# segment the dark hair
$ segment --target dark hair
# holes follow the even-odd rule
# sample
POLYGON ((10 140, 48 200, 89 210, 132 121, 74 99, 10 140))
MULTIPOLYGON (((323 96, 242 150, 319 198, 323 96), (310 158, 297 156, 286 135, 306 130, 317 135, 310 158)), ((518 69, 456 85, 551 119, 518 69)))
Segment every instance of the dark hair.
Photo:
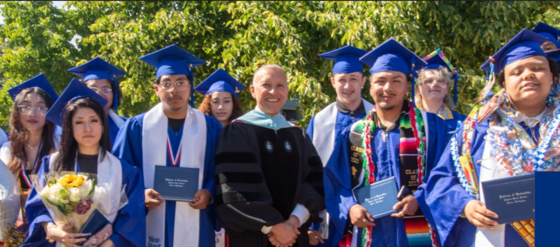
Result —
MULTIPOLYGON (((111 81, 112 80, 104 79, 108 81, 111 87, 113 94, 117 94, 116 95, 118 99, 118 102, 122 102, 122 101, 123 96, 121 88, 111 81)), ((115 108, 114 107, 115 101, 113 100, 111 105, 110 106, 111 109, 115 108)), ((86 81, 83 83, 87 85, 87 81, 86 81)))
MULTIPOLYGON (((230 116, 227 121, 230 122, 244 114, 239 100, 236 96, 231 93, 233 107, 232 112, 230 116)), ((198 109, 199 110, 205 114, 211 116, 213 115, 212 110, 212 96, 211 94, 207 94, 199 106, 198 109)))
POLYGON ((72 119, 79 108, 90 108, 97 114, 103 126, 103 133, 99 143, 102 152, 101 153, 103 159, 105 154, 108 150, 110 152, 112 147, 111 145, 107 120, 102 106, 94 99, 90 97, 86 97, 84 98, 79 98, 69 102, 66 107, 66 111, 63 118, 63 131, 60 144, 59 153, 55 161, 54 168, 55 171, 69 171, 74 170, 74 161, 76 157, 77 148, 78 144, 73 135, 72 119))
MULTIPOLYGON (((549 64, 550 70, 553 76, 553 82, 558 83, 559 78, 559 74, 558 63, 554 60, 548 57, 546 57, 547 60, 549 64)), ((487 95, 490 91, 494 85, 494 84, 495 83, 491 82, 486 84, 486 86, 482 89, 480 94, 477 98, 475 102, 475 104, 477 104, 485 100, 487 95)), ((504 88, 505 78, 505 71, 503 68, 502 70, 498 75, 497 79, 497 83, 500 88, 504 88)))
MULTIPOLYGON (((22 90, 15 98, 10 117, 10 129, 11 129, 9 138, 11 142, 10 149, 11 158, 7 165, 13 174, 18 174, 21 170, 23 166, 23 160, 27 160, 25 149, 25 144, 29 138, 29 133, 28 131, 21 122, 21 116, 18 107, 29 93, 35 93, 41 97, 48 108, 52 107, 53 101, 49 95, 42 89, 35 87, 22 90)), ((51 153, 55 149, 55 145, 53 139, 56 125, 50 121, 46 120, 43 127, 42 138, 42 145, 40 150, 38 151, 37 164, 33 169, 32 174, 36 174, 39 170, 42 160, 41 158, 51 153)))

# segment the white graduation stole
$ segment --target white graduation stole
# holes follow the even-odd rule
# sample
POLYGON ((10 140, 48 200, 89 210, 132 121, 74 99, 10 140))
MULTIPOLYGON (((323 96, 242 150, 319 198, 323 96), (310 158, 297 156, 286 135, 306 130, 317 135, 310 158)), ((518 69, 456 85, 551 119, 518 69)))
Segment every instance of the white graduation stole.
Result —
MULTIPOLYGON (((482 188, 482 182, 491 180, 501 178, 512 176, 496 162, 494 158, 488 158, 491 156, 490 152, 492 148, 492 144, 488 142, 488 138, 486 138, 485 148, 483 154, 482 161, 480 169, 479 184, 480 192, 480 200, 484 203, 484 192, 482 188)), ((488 229, 477 228, 475 240, 475 246, 478 247, 484 246, 505 247, 505 224, 501 224, 496 226, 494 230, 488 229)))
MULTIPOLYGON (((168 120, 163 111, 161 102, 145 114, 142 126, 142 149, 144 182, 146 188, 153 188, 155 165, 166 166, 166 160, 168 153, 167 147, 168 131, 168 120)), ((199 168, 199 180, 198 189, 202 188, 207 135, 206 121, 203 113, 189 106, 183 129, 181 144, 182 147, 180 161, 180 167, 199 168)), ((186 244, 190 246, 199 246, 199 240, 200 210, 194 209, 186 202, 181 202, 177 201, 175 210, 174 245, 178 246, 186 244)), ((165 202, 156 208, 148 211, 146 218, 147 229, 146 240, 148 246, 163 246, 165 238, 165 202)))
POLYGON ((125 121, 120 117, 112 110, 109 110, 108 113, 108 117, 111 118, 117 127, 120 128, 124 125, 125 121))
MULTIPOLYGON (((312 141, 315 147, 324 167, 327 163, 331 156, 334 148, 335 140, 335 132, 337 116, 339 112, 335 101, 321 111, 315 116, 313 128, 313 139, 312 141)), ((323 239, 328 239, 329 233, 329 227, 328 223, 330 219, 330 216, 325 209, 318 214, 323 220, 319 230, 323 239)), ((373 105, 362 98, 366 112, 369 112, 373 107, 373 105)))
MULTIPOLYGON (((100 210, 108 215, 103 214, 111 224, 115 221, 118 212, 120 201, 122 185, 122 166, 120 160, 110 153, 111 152, 106 151, 105 156, 101 161, 102 156, 99 152, 97 171, 97 184, 107 189, 106 193, 109 199, 98 202, 98 207, 100 210), (107 186, 107 184, 112 185, 114 186, 107 186)), ((49 159, 49 171, 54 171, 54 162, 59 154, 58 152, 52 154, 49 159)), ((56 244, 57 247, 63 247, 63 244, 57 241, 56 244)), ((47 207, 50 215, 53 215, 52 211, 47 207)))

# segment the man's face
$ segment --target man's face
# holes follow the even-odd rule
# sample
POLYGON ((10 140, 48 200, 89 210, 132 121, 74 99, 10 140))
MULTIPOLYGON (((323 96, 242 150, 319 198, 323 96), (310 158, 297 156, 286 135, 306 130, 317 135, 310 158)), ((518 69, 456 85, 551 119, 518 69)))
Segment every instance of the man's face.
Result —
POLYGON ((288 90, 287 78, 284 72, 279 69, 267 68, 259 71, 255 77, 254 84, 250 86, 252 97, 256 99, 258 108, 269 116, 275 116, 280 112, 287 99, 288 90))
POLYGON ((190 94, 190 81, 186 75, 181 74, 179 75, 165 75, 161 76, 159 84, 154 86, 157 95, 160 99, 166 109, 173 111, 179 111, 187 107, 190 94))
POLYGON ((337 73, 331 78, 331 82, 337 94, 337 99, 344 104, 347 105, 354 103, 361 100, 361 88, 365 85, 366 79, 361 72, 354 72, 352 73, 337 73))
POLYGON ((375 102, 378 109, 385 110, 390 110, 396 107, 402 106, 405 97, 409 89, 409 84, 406 76, 404 73, 395 71, 387 71, 385 72, 377 72, 371 76, 371 82, 370 93, 375 102))

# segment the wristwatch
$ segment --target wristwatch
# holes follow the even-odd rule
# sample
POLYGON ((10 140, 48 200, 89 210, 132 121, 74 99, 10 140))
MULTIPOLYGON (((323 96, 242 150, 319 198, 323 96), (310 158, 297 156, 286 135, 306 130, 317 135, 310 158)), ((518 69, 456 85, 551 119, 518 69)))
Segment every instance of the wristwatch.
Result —
POLYGON ((54 226, 54 224, 50 223, 47 226, 47 234, 46 239, 49 243, 53 243, 56 241, 52 238, 51 234, 51 230, 54 226))

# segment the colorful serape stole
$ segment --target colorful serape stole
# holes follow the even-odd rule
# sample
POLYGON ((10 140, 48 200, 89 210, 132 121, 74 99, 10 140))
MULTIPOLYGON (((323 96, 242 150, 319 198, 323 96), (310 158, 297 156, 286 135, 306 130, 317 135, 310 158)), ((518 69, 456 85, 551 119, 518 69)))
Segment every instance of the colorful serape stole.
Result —
POLYGON ((404 217, 404 222, 408 245, 410 247, 432 247, 432 239, 430 235, 430 229, 427 220, 422 216, 412 216, 410 217, 404 217))

